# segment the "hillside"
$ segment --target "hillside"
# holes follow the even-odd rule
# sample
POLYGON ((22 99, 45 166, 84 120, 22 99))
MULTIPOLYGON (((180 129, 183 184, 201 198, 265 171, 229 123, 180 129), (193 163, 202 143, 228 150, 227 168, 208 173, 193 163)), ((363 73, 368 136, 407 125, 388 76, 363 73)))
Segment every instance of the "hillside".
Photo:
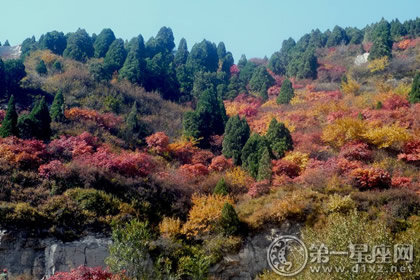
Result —
MULTIPOLYGON (((236 64, 222 42, 217 44, 204 40, 189 49, 184 38, 175 49, 172 29, 165 27, 145 43, 141 35, 127 41, 117 39, 110 28, 91 36, 83 29, 67 34, 55 31, 44 34, 37 40, 29 38, 22 43, 20 60, 0 54, 0 99, 2 103, 0 114, 0 227, 10 232, 22 232, 34 238, 55 238, 67 242, 93 234, 111 236, 114 242, 107 263, 111 272, 95 271, 105 279, 227 279, 224 271, 215 273, 217 265, 225 268, 229 256, 236 256, 252 239, 274 228, 295 228, 306 245, 322 243, 335 250, 347 250, 349 243, 374 245, 412 244, 418 251, 420 239, 420 18, 402 23, 382 20, 363 29, 334 27, 332 31, 314 30, 296 41, 290 38, 268 59, 242 57, 236 64)), ((335 272, 314 274, 307 267, 294 279, 418 279, 420 275, 420 254, 415 254, 410 266, 415 272, 383 273, 379 276, 371 271, 354 273, 344 256, 336 258, 329 263, 346 267, 346 273, 335 272)), ((291 279, 274 274, 266 264, 265 270, 239 279, 291 279)), ((19 269, 9 268, 11 276, 17 276, 19 269)), ((402 260, 397 260, 397 265, 408 265, 402 260)), ((49 279, 65 279, 58 274, 49 279)))

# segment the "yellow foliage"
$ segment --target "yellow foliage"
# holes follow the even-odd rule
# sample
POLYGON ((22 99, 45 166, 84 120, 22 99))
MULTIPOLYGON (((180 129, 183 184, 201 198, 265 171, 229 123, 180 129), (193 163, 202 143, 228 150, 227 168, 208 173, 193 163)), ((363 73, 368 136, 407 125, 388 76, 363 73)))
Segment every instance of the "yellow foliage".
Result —
POLYGON ((46 65, 50 66, 57 60, 59 56, 56 55, 51 52, 52 51, 46 50, 48 51, 43 51, 41 54, 41 58, 45 63, 46 65))
POLYGON ((400 83, 397 87, 393 89, 393 91, 395 94, 400 95, 406 98, 411 90, 411 85, 409 84, 400 83))
POLYGON ((383 81, 379 81, 375 83, 376 88, 378 93, 391 93, 392 91, 392 86, 389 84, 383 81))
POLYGON ((276 99, 272 98, 274 99, 270 99, 263 104, 262 103, 261 107, 266 108, 271 107, 275 107, 277 106, 276 99))
POLYGON ((383 57, 378 59, 376 59, 374 60, 369 63, 368 67, 371 73, 374 73, 379 71, 383 71, 389 64, 389 58, 386 56, 383 57))
POLYGON ((354 80, 350 78, 349 78, 347 82, 345 82, 343 81, 341 85, 342 89, 342 91, 346 94, 348 94, 357 95, 360 89, 360 85, 354 80))
POLYGON ((294 151, 286 154, 286 155, 284 158, 284 160, 290 161, 299 166, 301 171, 305 169, 309 160, 309 154, 300 152, 298 151, 294 151))
POLYGON ((290 103, 291 105, 295 105, 302 104, 306 102, 306 100, 300 96, 295 95, 291 100, 290 103))
POLYGON ((232 185, 234 185, 240 187, 244 187, 249 185, 252 180, 252 179, 247 172, 242 169, 242 168, 238 166, 228 171, 227 171, 225 176, 226 176, 227 181, 232 185))
POLYGON ((375 145, 379 148, 393 148, 397 149, 401 148, 403 144, 410 140, 412 137, 406 128, 402 127, 397 123, 380 127, 377 127, 370 125, 366 132, 362 136, 367 139, 368 142, 375 145))
POLYGON ((341 147, 346 143, 355 140, 362 140, 363 136, 366 131, 365 123, 361 120, 354 118, 347 117, 347 118, 338 119, 333 123, 329 125, 325 128, 323 132, 322 139, 326 142, 335 147, 341 147))
POLYGON ((232 198, 228 196, 216 195, 201 196, 197 195, 193 195, 192 200, 193 206, 190 211, 187 222, 184 225, 182 229, 182 233, 186 234, 188 238, 194 237, 200 235, 205 235, 212 231, 216 228, 217 224, 220 219, 222 210, 225 203, 233 204, 232 198))
POLYGON ((346 213, 355 208, 355 203, 350 196, 350 195, 345 196, 341 196, 337 194, 332 195, 334 196, 330 196, 329 200, 327 203, 327 211, 331 213, 335 212, 346 213))
POLYGON ((179 218, 175 219, 173 218, 165 217, 159 225, 159 228, 161 236, 168 238, 173 238, 179 234, 181 233, 181 222, 179 218))

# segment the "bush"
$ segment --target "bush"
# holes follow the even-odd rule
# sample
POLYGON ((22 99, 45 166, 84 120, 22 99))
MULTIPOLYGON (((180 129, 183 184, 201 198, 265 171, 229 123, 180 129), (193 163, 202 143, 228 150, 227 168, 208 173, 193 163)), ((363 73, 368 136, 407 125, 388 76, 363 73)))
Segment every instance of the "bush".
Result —
POLYGON ((358 168, 350 172, 350 176, 352 179, 352 184, 362 190, 375 189, 373 188, 381 189, 385 189, 391 187, 391 176, 387 172, 377 168, 368 168, 366 169, 362 168, 358 168))

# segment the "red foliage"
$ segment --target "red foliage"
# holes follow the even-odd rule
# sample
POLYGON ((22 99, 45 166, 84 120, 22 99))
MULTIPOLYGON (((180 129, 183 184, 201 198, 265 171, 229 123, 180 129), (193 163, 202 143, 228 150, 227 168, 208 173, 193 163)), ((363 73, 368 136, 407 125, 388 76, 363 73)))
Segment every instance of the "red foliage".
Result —
POLYGON ((69 158, 73 158, 87 154, 92 154, 96 149, 99 145, 98 143, 98 139, 87 132, 83 132, 83 133, 77 136, 62 136, 58 139, 51 141, 47 148, 48 152, 57 158, 61 158, 64 157, 69 158))
POLYGON ((420 142, 419 140, 415 140, 406 143, 403 148, 403 152, 402 153, 398 155, 398 159, 406 161, 412 163, 419 163, 420 161, 420 142))
POLYGON ((54 160, 46 164, 41 165, 38 169, 39 175, 48 179, 56 176, 64 172, 65 172, 66 168, 61 161, 57 160, 54 160))
POLYGON ((377 168, 357 168, 350 173, 351 178, 354 186, 355 186, 363 190, 376 188, 381 189, 388 188, 391 184, 391 177, 389 173, 381 169, 377 168))
POLYGON ((65 115, 67 119, 74 121, 93 121, 98 125, 105 128, 109 129, 118 127, 122 124, 123 120, 122 118, 111 113, 106 113, 102 114, 94 110, 78 108, 77 107, 65 111, 65 115))
POLYGON ((250 187, 248 193, 248 195, 252 197, 253 198, 260 196, 269 192, 270 188, 270 181, 268 180, 262 180, 264 181, 254 182, 250 187))
POLYGON ((123 152, 119 154, 112 153, 107 147, 99 147, 95 153, 91 154, 86 154, 83 156, 78 158, 77 160, 81 165, 94 166, 101 168, 107 171, 115 172, 125 176, 131 176, 129 177, 140 176, 146 176, 152 172, 155 165, 151 156, 145 153, 139 152, 123 152))
POLYGON ((292 162, 285 160, 281 159, 279 160, 273 160, 272 163, 272 170, 273 174, 278 176, 285 175, 291 178, 295 178, 295 177, 299 176, 300 170, 299 166, 292 162))
POLYGON ((0 110, 0 124, 2 122, 6 114, 6 111, 4 110, 0 110))
POLYGON ((0 145, 2 148, 2 150, 6 150, 14 157, 9 159, 19 167, 22 168, 36 168, 45 160, 47 156, 46 145, 42 141, 36 140, 25 140, 14 137, 9 137, 0 139, 0 145))
POLYGON ((180 167, 180 171, 186 175, 190 177, 203 176, 205 176, 209 174, 208 168, 204 165, 200 163, 196 164, 185 164, 180 167))
POLYGON ((53 280, 122 280, 127 278, 123 274, 115 275, 108 271, 104 270, 100 267, 96 267, 92 268, 90 267, 80 266, 74 269, 69 272, 59 272, 55 274, 48 279, 53 280))
POLYGON ((391 183, 392 187, 399 188, 405 188, 410 186, 411 184, 411 178, 407 177, 393 177, 391 183))
POLYGON ((214 156, 215 155, 211 152, 207 150, 199 150, 193 154, 192 157, 191 162, 192 164, 196 164, 200 163, 204 165, 208 165, 211 161, 214 156))
POLYGON ((247 106, 238 112, 238 113, 240 116, 251 117, 256 116, 258 112, 259 105, 255 104, 254 104, 247 106))
POLYGON ((367 144, 362 142, 349 142, 341 148, 340 155, 340 156, 352 161, 356 160, 365 161, 370 161, 372 158, 372 152, 367 144))
POLYGON ((383 102, 383 107, 384 109, 393 110, 400 108, 404 108, 410 107, 410 105, 408 101, 406 99, 399 95, 394 94, 383 102))
POLYGON ((273 85, 275 86, 270 87, 267 92, 268 92, 268 95, 271 96, 276 96, 280 93, 281 87, 282 86, 277 85, 273 85))
POLYGON ((164 132, 158 132, 154 134, 153 134, 146 138, 146 142, 148 146, 148 147, 151 151, 161 155, 168 152, 169 138, 164 132))
POLYGON ((321 132, 305 133, 297 131, 292 133, 292 137, 295 149, 301 152, 308 153, 312 155, 310 156, 315 156, 320 153, 326 150, 328 147, 324 145, 323 141, 322 140, 322 134, 321 132))
POLYGON ((212 171, 217 171, 221 172, 226 170, 232 167, 233 165, 233 160, 231 159, 227 159, 222 155, 213 158, 209 167, 209 170, 212 171))
POLYGON ((337 161, 337 166, 340 172, 344 174, 347 174, 351 172, 356 169, 362 168, 364 165, 362 162, 358 161, 351 161, 345 158, 339 158, 337 161))
POLYGON ((231 75, 234 75, 239 74, 240 71, 237 65, 235 64, 230 67, 230 71, 231 75))

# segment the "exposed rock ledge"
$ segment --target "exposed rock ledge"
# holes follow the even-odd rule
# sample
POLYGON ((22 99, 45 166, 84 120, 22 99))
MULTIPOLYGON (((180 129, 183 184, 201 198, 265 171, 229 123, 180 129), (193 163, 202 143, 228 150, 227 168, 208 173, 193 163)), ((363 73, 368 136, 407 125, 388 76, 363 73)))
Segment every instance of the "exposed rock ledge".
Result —
POLYGON ((64 242, 51 238, 42 239, 30 237, 24 237, 23 234, 9 233, 0 230, 0 268, 7 268, 9 271, 10 280, 20 275, 25 275, 30 276, 34 279, 40 279, 45 275, 49 276, 53 274, 57 271, 68 271, 73 268, 83 265, 94 267, 97 266, 105 266, 104 261, 108 254, 108 248, 111 242, 110 238, 104 238, 89 236, 77 241, 62 243, 64 242))

